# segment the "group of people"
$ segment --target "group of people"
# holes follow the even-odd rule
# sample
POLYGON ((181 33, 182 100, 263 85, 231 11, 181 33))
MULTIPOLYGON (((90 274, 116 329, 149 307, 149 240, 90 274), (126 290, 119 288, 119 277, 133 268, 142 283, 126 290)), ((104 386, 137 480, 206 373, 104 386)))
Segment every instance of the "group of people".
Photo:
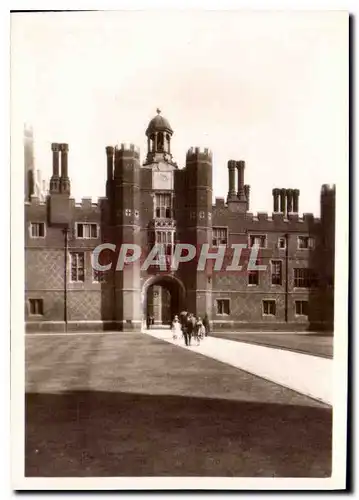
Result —
POLYGON ((179 316, 176 314, 172 323, 172 334, 173 340, 183 338, 186 346, 191 346, 192 338, 196 343, 197 347, 200 343, 209 332, 209 321, 207 313, 203 316, 203 321, 201 317, 197 317, 193 314, 186 311, 182 311, 179 316))

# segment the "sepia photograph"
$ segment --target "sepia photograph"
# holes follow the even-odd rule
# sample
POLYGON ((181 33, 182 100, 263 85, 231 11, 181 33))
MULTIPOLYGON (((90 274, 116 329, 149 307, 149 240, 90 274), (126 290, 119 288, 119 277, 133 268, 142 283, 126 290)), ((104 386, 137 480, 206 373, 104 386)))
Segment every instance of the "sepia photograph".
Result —
POLYGON ((345 489, 346 480, 348 316, 349 160, 349 13, 342 11, 271 11, 223 10, 159 9, 139 10, 11 12, 11 243, 12 459, 13 486, 19 490, 73 489, 272 490, 345 489))

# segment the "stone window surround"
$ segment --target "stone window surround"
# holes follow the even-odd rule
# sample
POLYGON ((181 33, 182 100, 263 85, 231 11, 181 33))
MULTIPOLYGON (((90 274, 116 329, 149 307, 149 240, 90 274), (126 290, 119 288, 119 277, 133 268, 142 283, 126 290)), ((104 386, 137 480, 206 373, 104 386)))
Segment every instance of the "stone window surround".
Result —
POLYGON ((229 230, 228 226, 213 226, 212 229, 212 247, 217 248, 221 247, 222 246, 226 246, 228 245, 229 235, 229 230), (225 230, 226 234, 226 243, 221 244, 217 245, 216 246, 213 242, 214 238, 215 230, 225 230))
POLYGON ((74 225, 74 231, 76 240, 77 239, 87 239, 85 240, 94 239, 98 239, 100 236, 100 226, 97 222, 83 221, 76 221, 74 225), (97 234, 96 237, 91 237, 93 236, 88 237, 84 236, 78 236, 78 226, 81 225, 88 226, 92 225, 96 225, 96 230, 97 234))
POLYGON ((29 237, 32 239, 44 239, 46 236, 46 223, 43 221, 31 221, 29 224, 29 237), (42 236, 33 236, 32 231, 32 227, 35 225, 39 225, 42 224, 43 226, 44 231, 44 235, 42 236))
POLYGON ((215 300, 216 312, 216 316, 220 316, 229 317, 231 313, 231 299, 226 297, 217 297, 215 300), (218 310, 218 302, 221 301, 226 301, 228 304, 228 313, 219 313, 218 310))
POLYGON ((313 250, 315 247, 315 242, 314 238, 308 235, 297 235, 297 250, 313 250), (304 247, 301 247, 300 244, 300 240, 305 238, 306 240, 307 238, 308 246, 304 247))
POLYGON ((28 312, 29 316, 31 316, 42 317, 44 314, 44 302, 43 298, 35 297, 37 298, 28 298, 28 302, 27 300, 28 306, 28 312), (40 308, 42 312, 36 313, 37 312, 33 313, 31 311, 31 302, 33 301, 39 301, 41 305, 40 308))
POLYGON ((257 237, 259 238, 263 238, 264 236, 265 244, 264 246, 260 246, 259 248, 264 249, 266 249, 268 244, 268 239, 267 234, 260 233, 256 234, 251 233, 249 234, 248 235, 248 247, 252 249, 253 245, 251 245, 251 238, 257 237))
MULTIPOLYGON (((295 300, 294 306, 295 314, 296 317, 308 317, 308 308, 309 304, 308 300, 295 300), (304 312, 298 313, 297 312, 297 303, 299 304, 299 303, 301 304, 305 303, 306 305, 307 310, 307 314, 303 313, 304 312)), ((301 305, 300 309, 303 311, 303 306, 301 305)))
POLYGON ((283 259, 277 259, 275 258, 270 260, 270 270, 271 282, 271 286, 274 287, 283 286, 283 259), (280 284, 273 284, 272 278, 273 274, 272 269, 272 263, 275 262, 280 262, 281 264, 280 274, 281 282, 280 284))
MULTIPOLYGON (((276 300, 271 298, 269 299, 263 299, 262 302, 262 316, 269 317, 267 316, 275 317, 277 312, 276 309, 276 300), (265 304, 270 304, 268 303, 274 304, 274 314, 273 314, 270 312, 265 313, 265 304)), ((270 305, 268 308, 268 311, 270 311, 271 307, 270 305)))

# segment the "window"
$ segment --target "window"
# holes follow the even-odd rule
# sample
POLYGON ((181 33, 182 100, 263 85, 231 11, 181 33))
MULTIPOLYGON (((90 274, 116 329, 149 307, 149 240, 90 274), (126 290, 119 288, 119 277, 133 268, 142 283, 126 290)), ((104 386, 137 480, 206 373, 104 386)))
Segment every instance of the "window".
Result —
POLYGON ((281 236, 278 240, 278 248, 281 249, 285 249, 286 247, 286 238, 282 237, 281 236))
POLYGON ((99 271, 95 269, 93 269, 93 282, 98 283, 105 283, 106 281, 106 271, 99 271))
POLYGON ((263 315, 267 315, 274 316, 276 315, 276 304, 275 300, 263 300, 263 315))
POLYGON ((217 302, 217 314, 220 315, 229 315, 230 313, 230 300, 228 299, 217 299, 216 304, 217 302))
POLYGON ((43 315, 43 299, 29 299, 29 303, 30 315, 43 315))
POLYGON ((158 230, 156 231, 150 231, 148 235, 148 251, 150 252, 155 244, 158 245, 162 245, 160 248, 162 251, 163 249, 166 256, 170 256, 173 254, 175 238, 175 231, 167 230, 158 230))
POLYGON ((71 272, 71 281, 76 282, 84 282, 84 261, 85 261, 83 252, 71 252, 70 254, 71 272))
POLYGON ((157 193, 155 196, 155 217, 158 218, 172 218, 172 199, 171 194, 167 193, 157 193))
POLYGON ((31 238, 44 238, 45 236, 45 223, 43 222, 39 222, 37 223, 34 222, 30 223, 30 234, 31 238))
POLYGON ((155 243, 163 245, 161 248, 164 249, 165 255, 172 255, 173 251, 174 241, 174 231, 168 231, 162 230, 164 231, 156 231, 155 236, 155 243))
POLYGON ((317 278, 315 274, 312 269, 304 268, 295 268, 294 271, 294 287, 299 288, 306 288, 313 287, 317 286, 317 278))
POLYGON ((295 314, 298 315, 304 316, 308 316, 308 301, 295 301, 295 314))
POLYGON ((298 246, 297 244, 298 249, 313 249, 314 247, 314 239, 308 236, 298 236, 298 246))
POLYGON ((265 248, 266 246, 266 235, 250 235, 250 242, 249 240, 250 247, 257 246, 261 248, 265 248))
POLYGON ((282 285, 282 261, 278 260, 272 260, 271 263, 271 281, 272 285, 282 285))
POLYGON ((96 238, 98 237, 98 225, 95 223, 77 223, 76 226, 76 237, 79 238, 83 238, 87 239, 96 238))
POLYGON ((259 283, 259 271, 255 270, 250 270, 252 271, 248 271, 248 285, 258 285, 259 283))
POLYGON ((228 241, 228 232, 227 228, 224 228, 214 227, 212 233, 212 242, 213 246, 227 245, 228 241))

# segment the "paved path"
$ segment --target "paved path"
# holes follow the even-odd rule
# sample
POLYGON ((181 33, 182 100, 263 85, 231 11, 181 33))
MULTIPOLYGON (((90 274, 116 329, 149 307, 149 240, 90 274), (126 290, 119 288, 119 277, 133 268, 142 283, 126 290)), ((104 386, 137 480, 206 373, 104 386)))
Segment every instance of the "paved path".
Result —
POLYGON ((171 330, 149 330, 144 333, 178 346, 217 360, 223 362, 301 393, 332 405, 332 360, 285 350, 239 342, 220 338, 208 337, 204 339, 200 346, 193 345, 189 347, 185 346, 183 340, 172 341, 171 330))

